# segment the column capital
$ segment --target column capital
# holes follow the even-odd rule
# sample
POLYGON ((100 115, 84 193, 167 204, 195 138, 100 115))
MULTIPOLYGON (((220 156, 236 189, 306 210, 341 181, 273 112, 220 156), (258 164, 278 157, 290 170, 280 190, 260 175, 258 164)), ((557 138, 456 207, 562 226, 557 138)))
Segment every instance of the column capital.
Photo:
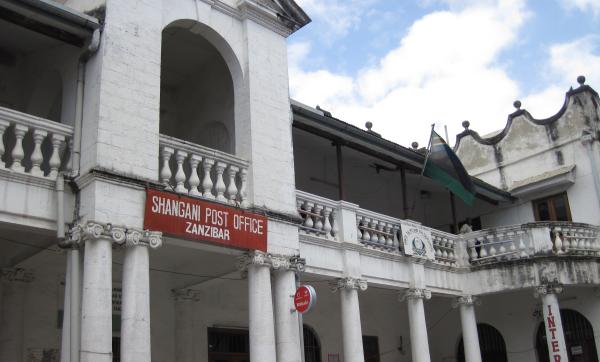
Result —
POLYGON ((201 297, 201 292, 196 290, 190 289, 173 289, 171 292, 173 298, 177 301, 187 301, 196 302, 200 301, 201 297))
POLYGON ((32 282, 35 278, 33 272, 27 269, 21 268, 2 268, 0 271, 0 280, 4 281, 13 282, 20 282, 27 283, 32 282))
POLYGON ((242 256, 238 257, 237 264, 237 268, 242 272, 246 272, 251 264, 252 265, 271 267, 272 265, 271 255, 265 252, 255 250, 244 253, 242 256))
POLYGON ((354 289, 362 291, 366 290, 368 286, 367 281, 364 279, 349 277, 345 277, 343 278, 339 278, 329 283, 330 289, 334 292, 343 289, 347 289, 351 290, 354 289))
POLYGON ((464 295, 456 298, 456 299, 453 303, 453 307, 456 308, 462 305, 469 305, 467 306, 474 305, 479 305, 481 304, 481 300, 477 297, 472 295, 464 295))
POLYGON ((431 298, 431 291, 427 289, 423 288, 411 288, 409 289, 408 289, 403 293, 401 297, 401 301, 403 301, 407 299, 425 299, 427 300, 431 298))
POLYGON ((553 280, 555 281, 548 281, 542 282, 544 283, 540 285, 535 287, 534 291, 534 295, 536 298, 541 297, 545 295, 552 294, 558 294, 562 293, 563 289, 564 289, 562 284, 557 281, 559 280, 555 279, 553 280))
POLYGON ((289 256, 287 255, 279 255, 275 254, 271 256, 271 263, 274 270, 292 270, 296 272, 303 272, 305 269, 306 260, 298 255, 289 256))
POLYGON ((153 231, 130 228, 123 226, 114 225, 110 223, 101 223, 89 220, 86 224, 75 224, 68 232, 67 243, 74 247, 78 247, 85 242, 89 240, 98 239, 102 238, 111 240, 115 244, 122 246, 147 246, 153 248, 159 248, 162 244, 162 233, 153 231))

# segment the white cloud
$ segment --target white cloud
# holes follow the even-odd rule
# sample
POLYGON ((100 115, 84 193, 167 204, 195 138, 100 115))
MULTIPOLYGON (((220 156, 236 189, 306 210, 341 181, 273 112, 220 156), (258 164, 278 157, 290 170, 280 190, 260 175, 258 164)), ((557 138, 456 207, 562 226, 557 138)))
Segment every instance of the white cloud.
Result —
POLYGON ((376 0, 329 0, 325 1, 321 0, 297 0, 297 2, 311 18, 316 19, 325 24, 327 31, 321 35, 330 41, 338 37, 345 36, 351 30, 359 26, 362 20, 362 16, 376 0))
MULTIPOLYGON (((313 106, 317 104, 333 112, 334 116, 362 127, 367 120, 374 121, 374 129, 388 138, 405 145, 416 139, 422 143, 428 138, 427 126, 433 122, 448 123, 450 135, 461 132, 461 120, 469 119, 473 127, 483 134, 504 126, 505 117, 498 117, 512 111, 512 103, 519 92, 518 86, 496 62, 500 53, 508 48, 515 40, 519 30, 528 15, 523 0, 478 1, 449 0, 454 3, 451 11, 441 11, 430 13, 413 24, 396 49, 392 50, 374 66, 364 69, 355 77, 322 70, 310 72, 303 70, 297 52, 290 66, 291 94, 293 98, 313 106)), ((309 54, 304 44, 305 56, 309 54)))
POLYGON ((583 12, 587 12, 589 11, 593 12, 596 16, 600 15, 600 1, 596 0, 562 0, 562 4, 566 7, 570 9, 574 8, 579 10, 583 12))

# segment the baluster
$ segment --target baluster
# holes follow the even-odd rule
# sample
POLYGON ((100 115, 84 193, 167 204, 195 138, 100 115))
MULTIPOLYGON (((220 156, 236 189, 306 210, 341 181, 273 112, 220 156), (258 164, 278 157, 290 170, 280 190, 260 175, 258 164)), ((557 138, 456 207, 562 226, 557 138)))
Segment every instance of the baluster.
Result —
POLYGON ((204 158, 202 163, 203 175, 202 185, 203 191, 202 197, 206 199, 211 199, 211 200, 215 198, 213 194, 212 195, 213 182, 211 178, 211 170, 215 162, 213 159, 204 158))
POLYGON ((4 133, 6 130, 10 125, 10 123, 4 120, 0 120, 0 163, 2 165, 5 167, 5 164, 1 159, 4 155, 5 151, 4 141, 3 139, 4 133))
POLYGON ((522 258, 526 258, 529 256, 527 252, 527 248, 523 240, 524 232, 520 231, 518 232, 519 242, 519 252, 520 250, 519 256, 522 258))
MULTIPOLYGON (((585 245, 584 247, 586 250, 587 251, 592 251, 593 249, 592 244, 592 240, 583 233, 585 231, 582 229, 580 229, 581 234, 583 237, 579 240, 582 240, 585 245)), ((586 251, 586 254, 593 254, 591 253, 587 253, 586 251)))
POLYGON ((489 256, 495 256, 497 255, 497 251, 494 243, 495 239, 495 236, 493 235, 488 235, 487 237, 489 246, 488 253, 489 256))
POLYGON ((336 209, 333 209, 331 213, 331 221, 332 219, 331 226, 331 234, 334 240, 337 240, 337 237, 339 232, 339 228, 337 220, 337 213, 336 209))
POLYGON ((227 188, 227 195, 229 199, 229 203, 232 205, 235 205, 238 191, 236 184, 236 176, 239 171, 239 167, 231 165, 230 165, 227 170, 229 182, 227 188))
POLYGON ((43 141, 47 136, 47 131, 37 129, 33 131, 33 135, 34 149, 31 156, 32 167, 30 171, 32 175, 43 177, 44 173, 40 167, 43 161, 43 155, 41 149, 41 145, 43 141))
POLYGON ((565 253, 564 252, 562 249, 563 247, 562 237, 561 239, 560 233, 561 229, 560 228, 556 228, 555 231, 555 235, 554 246, 556 250, 556 253, 560 255, 565 253))
POLYGON ((224 195, 226 188, 223 178, 223 174, 226 166, 226 164, 217 160, 215 167, 216 182, 215 185, 216 200, 222 202, 226 202, 227 200, 224 195))
POLYGON ((487 249, 488 247, 487 243, 485 243, 485 238, 481 237, 477 238, 477 240, 480 244, 480 254, 479 252, 480 258, 482 258, 487 257, 488 255, 487 249))
POLYGON ((475 239, 470 239, 467 241, 467 245, 469 253, 471 260, 475 261, 476 260, 479 258, 476 248, 475 243, 475 239))
POLYGON ((61 164, 60 153, 60 147, 65 141, 65 135, 52 134, 51 139, 52 147, 52 151, 51 156, 49 162, 50 172, 48 177, 52 178, 56 178, 61 164))
POLYGON ((574 234, 575 229, 569 229, 568 227, 561 230, 563 230, 563 251, 568 252, 571 247, 576 248, 578 248, 578 244, 576 235, 574 234), (571 243, 571 239, 573 240, 571 243))
POLYGON ((378 234, 379 238, 378 239, 378 244, 383 248, 381 249, 385 249, 387 246, 386 240, 384 232, 385 224, 384 222, 379 221, 378 224, 378 234))
POLYGON ((248 169, 246 168, 242 168, 240 172, 240 188, 238 194, 238 196, 241 202, 240 206, 243 208, 248 208, 249 204, 247 197, 247 179, 248 169))
POLYGON ((370 231, 367 228, 369 227, 370 219, 366 218, 367 217, 362 217, 363 232, 363 236, 362 239, 364 243, 369 244, 371 239, 370 231))
POLYGON ((310 232, 312 231, 314 225, 312 212, 314 204, 312 203, 307 200, 304 202, 304 206, 303 208, 306 212, 306 218, 304 224, 305 227, 310 230, 307 231, 310 232))
MULTIPOLYGON (((498 251, 500 255, 501 254, 505 254, 506 252, 506 245, 505 241, 507 241, 504 237, 504 233, 498 233, 497 235, 498 239, 501 243, 498 251)), ((508 235, 507 236, 508 238, 508 235)))
POLYGON ((187 193, 187 189, 186 189, 184 184, 186 180, 186 176, 184 172, 183 165, 184 160, 188 156, 187 152, 182 151, 178 149, 175 153, 175 158, 177 165, 177 170, 175 176, 175 182, 176 184, 175 191, 179 193, 187 193))
POLYGON ((510 241, 508 250, 510 253, 509 258, 512 259, 517 258, 516 251, 517 250, 516 245, 516 235, 514 231, 511 231, 507 233, 507 237, 510 241))
POLYGON ((399 251, 401 250, 399 237, 398 237, 400 229, 398 225, 392 225, 392 230, 393 236, 392 234, 393 242, 393 246, 395 251, 399 251))
POLYGON ((392 232, 392 225, 389 223, 387 223, 386 222, 384 231, 386 235, 385 236, 385 243, 386 247, 390 250, 394 250, 394 242, 392 232))
POLYGON ((315 204, 314 209, 315 219, 314 228, 316 229, 317 233, 321 232, 323 228, 322 214, 321 213, 323 209, 323 205, 315 204))
POLYGON ((378 243, 379 237, 378 239, 377 231, 377 227, 378 221, 374 219, 371 219, 371 221, 369 224, 370 232, 371 234, 370 243, 376 246, 378 243))
POLYGON ((24 172, 24 168, 21 163, 24 156, 24 151, 22 141, 29 128, 27 126, 19 125, 15 125, 14 129, 16 140, 16 142, 11 154, 13 159, 13 164, 12 162, 11 170, 19 172, 24 172))
POLYGON ((332 207, 325 207, 323 211, 323 217, 324 221, 323 225, 323 229, 325 237, 329 239, 331 236, 331 232, 332 228, 330 220, 330 216, 332 211, 332 207))
POLYGON ((442 249, 440 247, 440 238, 436 236, 434 236, 433 239, 433 243, 435 256, 436 258, 440 258, 443 257, 442 249))
POLYGON ((170 147, 163 146, 160 153, 161 158, 162 162, 162 167, 159 175, 160 177, 160 182, 166 186, 170 186, 170 180, 172 176, 172 173, 169 162, 171 158, 174 153, 174 149, 170 147))
POLYGON ((357 239, 361 242, 362 242, 364 234, 364 231, 362 227, 362 217, 357 215, 356 216, 357 235, 357 239))
POLYGON ((190 176, 188 182, 190 188, 189 195, 194 196, 201 196, 201 192, 197 189, 200 183, 200 180, 198 174, 198 164, 202 161, 202 157, 198 155, 192 154, 189 159, 190 171, 190 176))

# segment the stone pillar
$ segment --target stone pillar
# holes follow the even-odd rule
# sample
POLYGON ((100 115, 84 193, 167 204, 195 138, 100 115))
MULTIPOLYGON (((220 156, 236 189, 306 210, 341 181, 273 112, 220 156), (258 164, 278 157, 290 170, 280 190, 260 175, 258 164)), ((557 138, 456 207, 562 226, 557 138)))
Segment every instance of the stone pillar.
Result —
POLYGON ((158 248, 162 244, 161 233, 135 230, 128 229, 126 233, 125 252, 123 268, 122 287, 121 332, 121 362, 151 362, 150 320, 150 296, 149 273, 149 253, 148 248, 158 248))
POLYGON ((430 362, 430 355, 428 341, 426 320, 425 316, 423 299, 431 299, 431 293, 428 289, 412 288, 406 291, 403 297, 407 302, 408 306, 408 311, 411 343, 412 361, 417 362, 430 362))
POLYGON ((555 362, 564 362, 568 361, 568 355, 566 347, 557 295, 562 292, 563 288, 556 279, 554 282, 549 282, 540 286, 536 287, 534 294, 542 300, 542 308, 545 327, 546 329, 546 338, 548 346, 549 360, 555 362))
POLYGON ((358 294, 358 290, 363 291, 367 289, 367 280, 355 278, 347 277, 338 279, 330 285, 332 290, 341 292, 340 293, 342 328, 343 352, 345 362, 364 362, 364 355, 362 339, 362 334, 358 294))
POLYGON ((85 250, 83 270, 83 279, 81 313, 81 346, 80 361, 85 362, 112 362, 112 245, 115 241, 122 243, 125 238, 125 228, 115 227, 109 224, 106 225, 90 221, 84 226, 76 226, 72 232, 75 238, 80 231, 80 236, 85 244, 85 250))
POLYGON ((476 321, 474 305, 476 298, 470 295, 466 295, 458 298, 456 303, 459 308, 463 338, 463 342, 466 362, 481 362, 482 360, 478 336, 477 323, 476 321))
POLYGON ((275 333, 274 326, 273 305, 271 287, 271 277, 270 273, 271 261, 270 255, 260 251, 252 251, 240 257, 238 265, 243 272, 247 273, 248 285, 249 334, 250 342, 250 361, 272 362, 276 362, 275 333))
POLYGON ((30 271, 20 268, 5 268, 0 271, 0 280, 2 283, 2 299, 0 315, 0 361, 24 361, 23 343, 24 335, 24 302, 27 283, 34 281, 34 276, 30 271))
POLYGON ((276 350, 278 362, 302 362, 301 338, 300 335, 298 314, 295 309, 293 301, 293 297, 296 287, 295 273, 304 270, 305 260, 295 256, 272 256, 272 262, 274 273, 274 278, 276 337, 276 350))
POLYGON ((199 343, 195 332, 195 324, 194 311, 195 305, 200 299, 200 292, 188 289, 173 290, 173 296, 175 300, 175 362, 193 362, 197 360, 195 353, 197 343, 199 343))
POLYGON ((77 228, 74 230, 70 230, 68 234, 69 238, 64 241, 69 245, 66 255, 65 292, 64 297, 63 314, 61 344, 61 362, 79 362, 80 354, 80 339, 81 335, 80 331, 81 317, 81 282, 82 278, 80 245, 81 239, 81 229, 77 228))
POLYGON ((71 267, 71 259, 69 254, 70 250, 68 250, 66 258, 66 269, 64 285, 65 285, 63 308, 62 329, 61 338, 60 361, 63 362, 71 362, 71 357, 70 353, 71 349, 71 285, 70 281, 72 272, 71 267))

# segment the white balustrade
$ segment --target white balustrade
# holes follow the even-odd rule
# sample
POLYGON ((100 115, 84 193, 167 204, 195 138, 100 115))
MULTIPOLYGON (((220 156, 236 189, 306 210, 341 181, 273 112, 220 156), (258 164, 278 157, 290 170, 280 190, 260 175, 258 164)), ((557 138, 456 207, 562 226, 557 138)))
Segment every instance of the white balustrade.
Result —
POLYGON ((249 206, 247 194, 248 170, 249 162, 229 154, 168 136, 160 135, 160 167, 159 178, 160 182, 169 187, 174 191, 181 194, 217 201, 244 208, 249 206))
POLYGON ((435 254, 436 263, 451 266, 455 266, 457 262, 457 258, 455 249, 457 245, 457 240, 459 236, 448 233, 443 232, 435 229, 431 229, 432 241, 435 254))
POLYGON ((550 232, 553 245, 553 251, 558 255, 566 254, 573 255, 600 255, 600 240, 598 240, 600 235, 599 228, 595 226, 578 223, 554 222, 549 225, 551 230, 550 232))
POLYGON ((297 190, 296 195, 297 210, 299 215, 303 221, 299 228, 300 232, 306 235, 310 235, 332 240, 337 240, 339 230, 337 221, 338 207, 336 203, 328 199, 324 198, 297 190))
POLYGON ((356 213, 358 240, 365 246, 374 249, 395 252, 400 252, 399 234, 400 230, 400 220, 391 217, 366 210, 360 209, 356 213))
POLYGON ((70 150, 69 143, 73 135, 73 127, 6 108, 0 106, 0 169, 9 169, 14 172, 46 179, 55 179, 60 171, 70 171, 70 150))

